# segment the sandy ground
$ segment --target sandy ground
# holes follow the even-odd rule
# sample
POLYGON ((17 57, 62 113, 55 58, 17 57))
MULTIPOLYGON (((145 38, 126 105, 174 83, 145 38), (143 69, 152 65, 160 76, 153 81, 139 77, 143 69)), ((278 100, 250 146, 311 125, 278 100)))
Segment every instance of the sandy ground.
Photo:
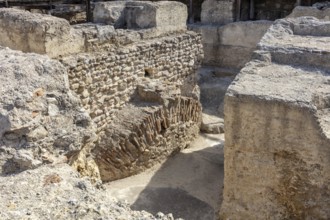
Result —
POLYGON ((191 147, 168 159, 163 163, 156 166, 148 170, 141 174, 124 179, 107 183, 106 187, 113 196, 120 200, 128 202, 133 210, 145 210, 154 214, 159 212, 168 213, 173 213, 175 218, 182 218, 192 220, 213 220, 219 209, 222 198, 223 182, 224 175, 223 166, 223 153, 224 135, 212 135, 202 134, 193 142, 191 147))

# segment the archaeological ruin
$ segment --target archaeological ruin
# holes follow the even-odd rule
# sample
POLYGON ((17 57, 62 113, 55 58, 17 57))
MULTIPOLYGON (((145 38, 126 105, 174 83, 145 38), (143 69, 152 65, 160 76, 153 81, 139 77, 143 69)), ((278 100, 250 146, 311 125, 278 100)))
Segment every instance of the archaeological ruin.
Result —
POLYGON ((310 0, 218 0, 145 1, 123 0, 108 1, 52 0, 0 0, 0 186, 1 192, 0 219, 111 219, 126 220, 149 219, 170 220, 174 219, 207 220, 255 219, 290 220, 330 219, 330 1, 310 0))

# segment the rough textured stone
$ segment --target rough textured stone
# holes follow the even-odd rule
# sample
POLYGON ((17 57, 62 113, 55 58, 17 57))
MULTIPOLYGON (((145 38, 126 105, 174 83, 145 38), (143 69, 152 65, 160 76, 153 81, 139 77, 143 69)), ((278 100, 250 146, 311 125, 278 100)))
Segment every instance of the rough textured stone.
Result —
POLYGON ((319 19, 326 20, 330 20, 330 8, 319 9, 316 7, 309 7, 297 6, 299 7, 295 7, 291 14, 286 17, 291 18, 307 16, 311 16, 319 19))
POLYGON ((204 50, 204 64, 208 65, 239 69, 243 67, 251 58, 253 52, 256 48, 257 44, 270 26, 273 23, 269 21, 250 21, 248 22, 237 22, 225 25, 218 26, 216 25, 196 25, 190 26, 190 28, 202 34, 204 50))
POLYGON ((329 66, 328 61, 329 22, 323 22, 310 18, 298 18, 300 19, 277 20, 264 36, 255 55, 255 59, 244 68, 229 88, 225 98, 225 170, 224 199, 221 210, 221 218, 229 219, 329 219, 330 196, 330 140, 329 111, 330 107, 329 66))
POLYGON ((33 52, 41 54, 47 54, 52 57, 57 57, 55 56, 81 51, 83 47, 83 38, 80 38, 72 32, 69 24, 66 20, 47 15, 35 14, 23 10, 2 8, 0 11, 0 45, 12 48, 10 49, 20 50, 24 52, 33 52))
POLYGON ((126 14, 126 2, 124 1, 116 1, 114 2, 101 2, 95 3, 95 6, 93 12, 93 21, 97 23, 104 23, 106 24, 115 26, 117 28, 121 28, 125 27, 126 23, 126 17, 125 12, 126 14))
MULTIPOLYGON (((103 51, 68 56, 62 59, 62 63, 67 67, 71 89, 79 96, 84 107, 89 113, 97 128, 97 134, 99 138, 95 146, 81 150, 72 161, 73 165, 83 174, 100 173, 102 180, 107 181, 125 177, 144 170, 163 159, 172 152, 186 147, 188 143, 198 133, 200 121, 196 115, 200 114, 199 98, 196 73, 203 57, 201 41, 201 36, 193 32, 187 32, 146 41, 133 42, 108 48, 103 46, 103 51), (131 153, 120 146, 127 141, 132 142, 131 137, 137 132, 136 128, 143 130, 141 122, 150 118, 155 118, 160 121, 157 125, 165 119, 160 120, 158 115, 161 111, 167 121, 172 113, 165 113, 169 111, 166 104, 162 104, 164 89, 166 90, 165 94, 170 100, 165 102, 180 106, 181 100, 188 100, 188 104, 181 104, 194 112, 188 113, 181 113, 177 110, 179 119, 173 123, 159 135, 155 129, 156 134, 150 135, 161 142, 154 144, 150 143, 144 144, 145 135, 149 138, 150 134, 138 133, 139 140, 137 145, 139 149, 141 144, 143 150, 131 153), (157 113, 142 113, 136 116, 136 120, 128 119, 132 112, 145 112, 150 108, 144 105, 143 102, 158 102, 151 104, 157 113), (133 101, 138 90, 139 95, 144 101, 138 105, 133 101), (147 84, 149 89, 141 91, 141 85, 151 80, 156 80, 147 84), (134 122, 134 125, 126 125, 125 121, 134 122), (123 132, 120 125, 126 127, 123 132), (176 135, 172 128, 180 135, 176 135)), ((129 144, 130 148, 135 146, 129 144)), ((155 127, 151 123, 150 127, 155 127)))
POLYGON ((0 96, 1 94, 0 106, 0 171, 4 174, 37 167, 43 163, 49 163, 48 157, 54 157, 60 159, 75 151, 79 150, 88 143, 88 139, 92 139, 94 135, 90 117, 82 107, 78 98, 70 91, 66 70, 58 61, 52 60, 45 56, 32 54, 26 54, 8 49, 0 48, 0 96))
MULTIPOLYGON (((68 67, 71 87, 81 98, 85 108, 89 111, 93 121, 98 126, 97 133, 100 138, 96 148, 83 150, 78 156, 74 164, 82 172, 99 169, 103 180, 107 181, 124 177, 143 170, 149 167, 157 161, 163 159, 172 152, 185 147, 198 131, 200 122, 199 115, 201 110, 198 104, 198 91, 196 75, 196 71, 200 64, 203 55, 200 35, 192 32, 188 32, 177 36, 160 38, 156 40, 132 45, 104 53, 95 53, 68 57, 62 61, 68 67), (151 137, 158 139, 155 144, 144 144, 143 139, 150 134, 138 133, 137 137, 142 140, 137 142, 132 142, 131 137, 135 135, 137 127, 143 126, 140 121, 149 120, 148 118, 159 120, 157 127, 166 121, 167 127, 160 133, 153 129, 151 137), (144 150, 139 150, 133 154, 127 152, 121 148, 117 148, 115 134, 120 135, 120 143, 126 140, 132 143, 133 149, 142 145, 144 150), (127 105, 134 96, 137 88, 142 102, 157 102, 150 104, 157 113, 143 113, 150 108, 142 104, 131 103, 129 108, 127 105), (121 134, 121 129, 116 128, 116 124, 126 126, 124 121, 135 122, 123 130, 133 135, 121 134), (85 156, 91 151, 102 157, 96 160, 85 156), (122 121, 124 117, 128 117, 135 112, 142 112, 135 116, 136 120, 129 119, 122 121), (172 114, 178 114, 178 121, 171 122, 172 114), (192 112, 180 112, 180 105, 192 112), (170 103, 171 109, 177 109, 172 113, 165 103, 170 103), (121 160, 113 159, 121 154, 125 159, 121 160), (168 101, 163 101, 163 95, 170 97, 168 101), (131 163, 124 162, 127 158, 131 163), (147 86, 140 86, 147 82, 147 86), (117 152, 109 156, 110 152, 117 152), (110 175, 109 170, 115 173, 110 175), (108 157, 109 162, 105 162, 108 157), (176 142, 169 141, 176 140, 176 142)), ((140 128, 143 132, 146 128, 140 128)), ((154 128, 154 124, 149 126, 154 128)))
POLYGON ((224 133, 224 121, 222 118, 211 115, 209 115, 204 113, 203 112, 202 117, 201 131, 205 133, 214 134, 219 134, 224 133))
POLYGON ((220 25, 227 24, 233 22, 234 22, 235 17, 234 16, 235 9, 234 4, 235 6, 235 1, 233 0, 205 0, 202 4, 201 21, 202 23, 207 24, 216 24, 220 25))
POLYGON ((152 2, 144 1, 118 1, 114 2, 104 2, 96 3, 94 10, 94 21, 113 25, 116 27, 132 29, 154 29, 154 31, 161 33, 185 30, 188 15, 186 6, 182 3, 171 1, 152 2))
POLYGON ((156 217, 144 211, 132 211, 126 203, 120 202, 110 196, 108 192, 98 184, 96 188, 88 178, 83 178, 67 164, 59 164, 55 166, 45 166, 29 171, 25 171, 19 174, 6 177, 0 177, 1 198, 0 199, 0 218, 4 220, 17 219, 58 219, 62 220, 69 219, 83 219, 87 220, 94 219, 115 219, 136 220, 140 219, 151 220, 174 220, 173 215, 159 213, 156 217))
MULTIPOLYGON (((34 124, 32 128, 16 129, 17 131, 11 133, 13 122, 9 121, 19 119, 21 112, 7 122, 6 116, 7 112, 3 113, 1 129, 2 140, 21 140, 21 137, 29 143, 34 144, 40 143, 39 147, 43 148, 43 144, 48 144, 49 155, 44 158, 45 162, 54 161, 52 154, 54 149, 55 154, 67 154, 70 163, 74 165, 82 174, 98 178, 100 170, 90 152, 94 148, 94 144, 100 144, 104 147, 107 136, 108 126, 125 107, 135 95, 138 85, 149 79, 159 80, 159 84, 172 82, 179 94, 172 97, 170 91, 167 95, 171 98, 166 102, 181 104, 181 98, 193 101, 187 101, 191 104, 182 104, 188 109, 195 109, 194 112, 183 113, 182 125, 174 122, 172 127, 181 127, 180 132, 186 133, 192 126, 198 130, 199 124, 198 114, 200 113, 198 88, 196 76, 196 72, 203 58, 203 54, 200 35, 187 31, 169 36, 159 37, 151 40, 141 39, 142 32, 121 30, 115 31, 112 26, 106 25, 85 24, 75 26, 68 30, 84 37, 84 48, 80 52, 88 51, 90 53, 80 53, 60 58, 66 69, 56 61, 48 61, 56 63, 51 68, 41 67, 33 61, 34 56, 27 54, 24 61, 28 67, 22 70, 23 65, 15 67, 10 73, 12 77, 2 75, 5 79, 2 83, 12 80, 20 79, 16 72, 24 71, 23 79, 27 78, 27 71, 32 71, 29 79, 24 84, 33 84, 33 88, 21 88, 22 92, 27 90, 25 95, 8 93, 8 103, 4 103, 4 109, 16 111, 12 103, 14 98, 34 94, 40 102, 31 107, 32 118, 45 114, 46 118, 56 118, 56 129, 52 130, 46 126, 44 121, 34 124), (64 92, 66 96, 59 98, 55 95, 48 94, 48 87, 55 91, 64 92), (69 85, 73 92, 80 98, 73 107, 72 100, 66 100, 75 96, 70 94, 69 85), (55 74, 38 78, 45 71, 49 74, 56 70, 63 75, 55 74), (97 139, 91 138, 96 131, 97 139), (72 119, 65 114, 71 113, 72 119), (52 70, 57 66, 62 69, 52 70), (55 81, 47 86, 45 83, 55 81), (58 83, 62 86, 57 88, 58 83), (70 111, 69 107, 75 108, 70 111), (89 134, 84 134, 85 130, 89 134)), ((121 172, 110 178, 102 178, 106 180, 113 178, 121 178, 149 167, 158 160, 164 159, 164 155, 169 155, 171 151, 184 147, 190 141, 184 136, 178 136, 177 143, 172 144, 167 153, 158 158, 154 156, 145 157, 127 173, 125 164, 115 167, 121 172)), ((20 163, 20 169, 34 168, 42 158, 35 148, 32 153, 33 157, 29 154, 14 152, 23 146, 21 142, 8 149, 5 142, 3 151, 10 155, 17 155, 14 159, 15 164, 20 163)), ((33 24, 54 19, 51 17, 33 14, 16 10, 6 9, 2 13, 15 17, 22 17, 33 24)), ((162 20, 163 7, 177 5, 174 3, 157 3, 155 9, 162 20)), ((26 102, 25 98, 17 101, 19 106, 24 107, 26 102)), ((165 110, 169 111, 166 104, 157 103, 165 110)), ((10 53, 2 56, 7 58, 14 59, 10 53)), ((9 90, 14 88, 9 83, 5 88, 9 90)), ((109 140, 109 149, 115 148, 109 140)), ((7 166, 13 168, 12 172, 19 169, 12 166, 7 166)), ((175 133, 168 134, 174 139, 175 133)), ((196 134, 191 132, 190 139, 196 134)), ((166 147, 165 141, 160 147, 166 147)), ((41 33, 47 35, 47 30, 41 33)), ((73 48, 72 52, 78 53, 73 48)), ((2 161, 8 161, 7 157, 2 161)), ((142 4, 152 4, 147 2, 142 4)), ((168 117, 172 117, 169 112, 168 117)))
POLYGON ((128 3, 127 22, 128 28, 155 28, 159 31, 164 32, 168 32, 182 30, 186 30, 186 24, 188 16, 187 7, 183 3, 172 1, 163 1, 151 3, 152 2, 135 2, 133 1, 128 3))

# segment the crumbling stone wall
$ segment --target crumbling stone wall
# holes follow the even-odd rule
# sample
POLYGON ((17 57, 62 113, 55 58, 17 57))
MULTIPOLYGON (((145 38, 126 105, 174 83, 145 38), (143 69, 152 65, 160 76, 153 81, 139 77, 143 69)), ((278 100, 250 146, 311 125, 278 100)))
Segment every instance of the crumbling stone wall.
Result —
MULTIPOLYGON (((67 66, 71 89, 81 98, 83 106, 89 113, 96 126, 99 139, 96 148, 86 149, 79 154, 74 164, 83 172, 90 173, 90 169, 98 169, 102 180, 107 181, 125 177, 134 174, 151 166, 156 162, 163 159, 174 150, 178 150, 188 144, 190 138, 197 135, 199 128, 201 108, 198 99, 198 88, 196 84, 196 72, 201 63, 203 53, 200 35, 192 31, 170 37, 165 37, 111 49, 103 52, 75 55, 63 58, 62 62, 67 66), (173 91, 179 90, 179 97, 173 97, 166 101, 158 101, 152 104, 158 110, 154 113, 144 113, 145 105, 138 107, 134 98, 139 96, 136 91, 140 84, 150 80, 156 80, 158 85, 165 83, 165 89, 171 84, 173 91), (127 111, 136 112, 141 112, 141 114, 135 114, 137 123, 125 130, 131 129, 132 135, 122 134, 118 141, 118 134, 124 132, 117 128, 122 120, 135 121, 129 118, 127 111), (150 140, 146 142, 144 136, 150 137, 146 133, 146 120, 159 121, 163 126, 162 132, 153 125, 147 126, 157 141, 150 140), (133 147, 134 152, 126 156, 125 146, 133 147), (87 159, 88 155, 87 151, 92 153, 96 159, 87 159), (176 121, 172 121, 173 114, 179 117, 176 121), (183 106, 169 108, 167 102, 174 103, 169 106, 183 106), (136 140, 131 138, 137 133, 136 140), (128 104, 134 107, 127 108, 128 104), (180 113, 181 108, 186 110, 180 113), (118 148, 119 144, 124 148, 118 148), (140 124, 141 119, 144 123, 140 124)), ((153 95, 141 102, 155 102, 153 95)), ((162 90, 158 88, 158 93, 162 90)), ((167 95, 171 94, 170 90, 167 95)))
POLYGON ((201 43, 201 36, 193 32, 188 32, 184 34, 171 37, 166 37, 159 39, 145 42, 124 47, 114 48, 110 51, 99 53, 82 54, 77 56, 66 57, 62 61, 67 66, 71 89, 80 96, 85 109, 89 111, 91 116, 101 131, 103 126, 110 122, 115 111, 122 109, 124 105, 128 102, 134 93, 139 82, 147 78, 158 79, 163 81, 189 83, 186 79, 190 77, 190 83, 196 84, 195 73, 200 64, 203 53, 201 43))
MULTIPOLYGON (((185 30, 187 13, 179 15, 185 19, 178 20, 179 26, 164 30, 160 33, 157 28, 166 27, 167 21, 161 22, 168 17, 164 15, 164 9, 179 5, 185 7, 182 3, 158 3, 154 5, 143 2, 143 6, 150 6, 157 15, 155 27, 139 30, 117 30, 112 26, 101 24, 93 24, 77 25, 68 29, 69 35, 63 39, 55 34, 52 40, 67 43, 77 40, 80 46, 77 52, 75 46, 71 52, 69 46, 63 54, 61 48, 51 47, 46 50, 39 51, 29 47, 25 49, 30 52, 46 53, 57 58, 62 63, 61 67, 64 71, 64 76, 69 78, 66 85, 71 87, 69 91, 80 98, 77 108, 81 108, 82 114, 80 118, 74 114, 74 122, 91 132, 76 139, 83 143, 74 145, 74 149, 69 148, 72 144, 63 140, 61 147, 71 149, 64 152, 69 161, 80 173, 107 181, 125 177, 141 171, 164 159, 170 154, 188 146, 190 141, 198 134, 201 118, 201 107, 199 101, 199 91, 196 79, 196 72, 200 65, 203 57, 203 53, 200 34, 185 30)), ((49 25, 53 22, 50 16, 34 16, 26 12, 10 9, 2 9, 1 13, 9 15, 3 18, 13 17, 22 18, 27 17, 28 25, 41 24, 49 25)), ((19 38, 21 43, 16 49, 23 48, 23 42, 29 42, 29 38, 19 38)), ((41 28, 41 36, 48 36, 48 31, 41 28)), ((54 22, 56 27, 63 20, 56 18, 54 22)), ((10 42, 2 41, 1 44, 15 47, 10 42)), ((8 36, 13 32, 9 29, 5 31, 8 36)), ((27 32, 24 28, 16 30, 20 32, 27 32)), ((42 41, 41 46, 45 46, 48 42, 42 41)), ((17 26, 21 28, 21 24, 14 24, 12 28, 17 26)), ((58 124, 60 130, 65 128, 58 124)), ((32 37, 34 32, 28 32, 32 37)), ((67 123, 72 122, 70 117, 67 123)))
POLYGON ((70 89, 66 69, 61 63, 46 56, 35 54, 25 54, 21 52, 0 47, 0 93, 1 97, 0 102, 0 174, 7 174, 37 167, 43 164, 52 163, 63 162, 73 153, 80 150, 82 147, 94 142, 96 138, 92 121, 89 115, 82 107, 80 100, 70 89))

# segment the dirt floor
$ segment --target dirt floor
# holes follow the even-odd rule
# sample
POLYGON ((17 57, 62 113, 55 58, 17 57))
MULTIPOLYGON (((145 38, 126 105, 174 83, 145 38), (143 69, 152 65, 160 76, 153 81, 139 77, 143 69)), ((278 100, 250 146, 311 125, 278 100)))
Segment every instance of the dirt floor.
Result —
POLYGON ((141 174, 106 184, 106 188, 110 191, 110 194, 120 200, 128 202, 133 210, 145 210, 154 214, 160 212, 165 213, 173 213, 175 218, 182 218, 192 220, 211 220, 215 219, 215 215, 218 211, 222 200, 223 180, 224 176, 223 165, 223 157, 224 135, 212 135, 202 134, 193 142, 191 147, 168 159, 163 163, 152 168, 141 174))

